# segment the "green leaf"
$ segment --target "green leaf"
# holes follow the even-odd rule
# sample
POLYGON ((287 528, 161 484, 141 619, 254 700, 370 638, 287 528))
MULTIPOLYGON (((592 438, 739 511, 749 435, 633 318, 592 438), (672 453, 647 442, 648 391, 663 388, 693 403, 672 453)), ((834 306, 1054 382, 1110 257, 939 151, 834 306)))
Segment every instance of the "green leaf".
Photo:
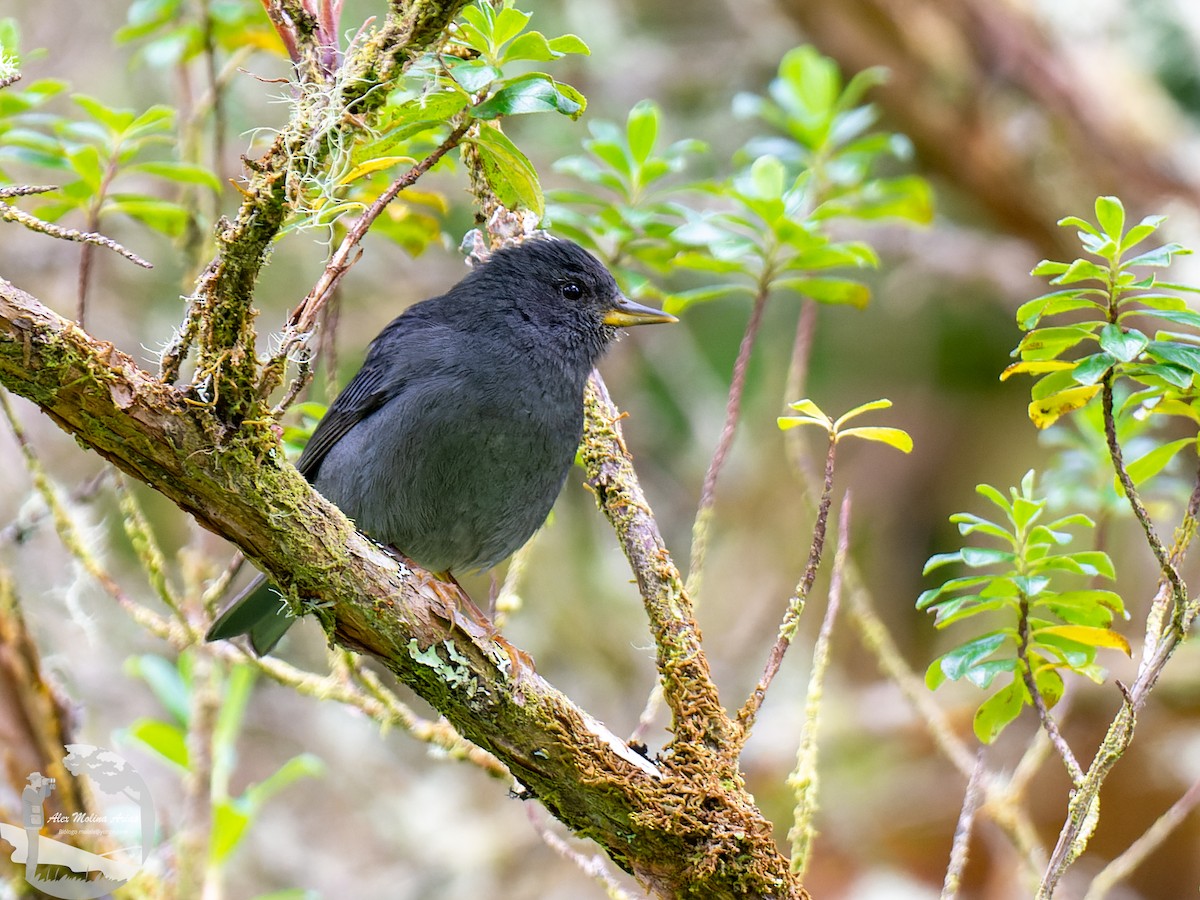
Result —
POLYGON ((889 427, 865 426, 852 428, 839 432, 838 437, 856 437, 867 440, 884 443, 906 453, 910 453, 913 448, 913 442, 911 436, 901 429, 889 427))
POLYGON ((108 212, 118 212, 136 219, 151 228, 171 236, 179 236, 188 222, 188 211, 178 204, 139 195, 115 195, 110 197, 104 208, 108 212))
POLYGON ((1192 251, 1178 243, 1172 242, 1141 254, 1124 262, 1120 268, 1124 269, 1135 266, 1165 267, 1170 265, 1175 255, 1189 255, 1192 251))
POLYGON ((782 430, 786 430, 805 425, 814 425, 819 427, 828 432, 830 428, 828 421, 819 418, 806 416, 785 416, 777 418, 777 425, 782 430))
POLYGON ((1035 684, 1047 707, 1052 709, 1061 700, 1065 687, 1062 677, 1053 666, 1046 665, 1034 670, 1034 676, 1035 684))
POLYGON ((1009 638, 1007 631, 994 631, 967 642, 941 656, 935 663, 946 678, 957 680, 965 676, 968 671, 979 664, 1003 645, 1009 638))
POLYGON ((1094 225, 1077 216, 1069 216, 1062 219, 1058 220, 1057 224, 1061 227, 1074 227, 1079 229, 1085 233, 1097 237, 1101 237, 1100 233, 1094 225))
POLYGON ((985 744, 991 744, 1008 725, 1018 717, 1026 701, 1026 692, 1022 682, 1015 678, 1012 682, 984 701, 977 710, 973 719, 973 729, 978 739, 985 744))
POLYGON ((1094 331, 1101 326, 1099 322, 1067 326, 1056 326, 1036 329, 1027 333, 1018 346, 1018 350, 1023 360, 1037 360, 1054 358, 1085 340, 1094 339, 1094 331))
POLYGON ((830 278, 788 278, 776 280, 777 287, 788 289, 823 304, 836 305, 848 305, 857 308, 865 308, 870 302, 870 289, 862 283, 846 279, 830 278))
POLYGON ((940 586, 922 592, 917 601, 916 608, 922 610, 930 606, 938 597, 948 593, 986 583, 992 580, 992 575, 973 575, 960 577, 949 580, 940 586))
POLYGON ((958 526, 959 533, 964 536, 974 533, 983 533, 1011 543, 1015 540, 1012 534, 998 524, 971 513, 957 513, 950 516, 950 521, 958 526))
POLYGON ((67 149, 67 158, 71 168, 87 186, 92 194, 99 193, 104 175, 104 166, 101 160, 99 150, 96 146, 89 144, 78 146, 67 149))
POLYGON ((1116 241, 1120 239, 1124 230, 1125 212, 1123 206, 1118 198, 1110 196, 1100 196, 1095 202, 1095 210, 1098 222, 1104 233, 1116 241))
POLYGON ((492 27, 491 39, 495 47, 500 47, 520 34, 525 29, 532 15, 510 6, 501 9, 495 17, 492 27))
POLYGON ((1051 280, 1051 284, 1069 284, 1092 280, 1107 283, 1109 271, 1096 264, 1084 259, 1077 259, 1068 266, 1066 271, 1051 280))
MULTIPOLYGON (((1049 276, 1063 274, 1069 267, 1068 263, 1044 259, 1037 263, 1031 271, 1030 274, 1034 276, 1049 276)), ((1062 225, 1065 220, 1061 220, 1058 224, 1062 225)))
POLYGON ((502 204, 511 209, 521 208, 530 210, 541 216, 544 210, 544 199, 536 171, 526 156, 498 129, 488 124, 482 123, 473 141, 479 152, 480 163, 488 182, 502 204))
POLYGON ((922 574, 927 575, 934 570, 948 564, 963 562, 962 550, 954 552, 935 554, 928 559, 923 567, 922 574))
POLYGON ((1097 385, 1117 361, 1111 353, 1103 352, 1101 353, 1093 354, 1075 361, 1072 373, 1073 380, 1080 385, 1097 385))
POLYGON ((1071 288, 1044 294, 1019 306, 1016 316, 1018 327, 1025 332, 1031 329, 1044 317, 1091 307, 1097 309, 1101 309, 1101 304, 1090 298, 1098 293, 1093 289, 1085 288, 1071 288))
POLYGON ((130 737, 168 761, 186 771, 189 767, 189 757, 186 736, 183 730, 176 725, 149 718, 142 718, 135 721, 129 728, 127 733, 130 737))
POLYGON ((1160 472, 1183 449, 1188 446, 1196 447, 1196 437, 1189 437, 1176 440, 1154 448, 1127 465, 1127 472, 1135 484, 1139 486, 1160 472))
POLYGON ((471 109, 471 116, 485 120, 511 115, 556 111, 576 120, 582 115, 586 105, 586 99, 574 88, 556 81, 549 76, 541 73, 530 73, 507 82, 489 98, 471 109))
POLYGON ((1015 557, 1013 553, 992 548, 965 547, 960 551, 963 563, 972 568, 978 568, 992 565, 1013 563, 1015 557))
POLYGON ((1172 341, 1160 341, 1156 340, 1150 342, 1147 348, 1147 352, 1156 359, 1183 367, 1194 373, 1200 374, 1200 348, 1172 341))
POLYGON ((1122 254, 1155 232, 1165 220, 1166 216, 1157 215, 1145 217, 1127 233, 1120 243, 1120 250, 1122 254))
POLYGON ((180 161, 162 161, 137 163, 124 167, 123 172, 141 172, 179 183, 198 184, 209 188, 215 192, 221 192, 221 183, 214 173, 205 167, 180 161))
POLYGON ((659 122, 659 108, 651 101, 643 100, 634 105, 627 117, 626 127, 629 150, 635 162, 640 165, 645 163, 652 153, 657 137, 659 122))
POLYGON ((867 402, 853 408, 842 415, 834 422, 834 428, 838 429, 848 421, 867 412, 882 409, 892 408, 893 403, 889 400, 885 398, 867 402))
POLYGON ((175 664, 165 658, 154 654, 144 654, 128 659, 125 667, 127 672, 143 679, 154 693, 160 704, 167 710, 178 725, 185 727, 189 719, 191 700, 190 689, 175 664))
POLYGON ((549 40, 549 47, 556 53, 562 55, 572 54, 590 56, 590 47, 586 42, 575 34, 568 33, 549 40))
POLYGON ((504 63, 520 60, 526 60, 538 62, 550 61, 563 54, 554 52, 549 42, 541 32, 531 31, 520 35, 513 40, 505 50, 504 55, 504 63))
POLYGON ((251 815, 226 798, 213 803, 213 816, 210 852, 212 860, 218 864, 224 862, 239 844, 251 822, 251 815))
POLYGON ((1124 330, 1120 326, 1109 323, 1102 328, 1099 335, 1099 343, 1101 348, 1122 362, 1131 362, 1149 345, 1149 339, 1139 331, 1135 329, 1124 330))
MULTIPOLYGON (((1157 310, 1151 314, 1155 318, 1190 327, 1200 329, 1200 313, 1187 309, 1177 310, 1157 310)), ((1143 311, 1138 310, 1127 313, 1126 315, 1149 315, 1143 311)))
POLYGON ((118 134, 124 131, 134 122, 135 116, 134 111, 127 109, 117 109, 110 107, 93 97, 83 94, 73 94, 71 99, 86 112, 94 120, 104 126, 107 131, 113 134, 118 134))

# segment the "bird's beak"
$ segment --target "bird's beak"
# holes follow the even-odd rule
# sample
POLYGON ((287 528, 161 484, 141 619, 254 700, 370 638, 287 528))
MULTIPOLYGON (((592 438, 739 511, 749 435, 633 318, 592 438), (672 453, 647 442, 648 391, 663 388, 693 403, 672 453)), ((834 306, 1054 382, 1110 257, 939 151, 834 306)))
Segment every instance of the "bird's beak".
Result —
POLYGON ((615 327, 627 327, 646 324, 665 323, 673 323, 679 321, 676 317, 659 310, 631 301, 620 293, 612 307, 606 311, 603 320, 604 324, 615 327))

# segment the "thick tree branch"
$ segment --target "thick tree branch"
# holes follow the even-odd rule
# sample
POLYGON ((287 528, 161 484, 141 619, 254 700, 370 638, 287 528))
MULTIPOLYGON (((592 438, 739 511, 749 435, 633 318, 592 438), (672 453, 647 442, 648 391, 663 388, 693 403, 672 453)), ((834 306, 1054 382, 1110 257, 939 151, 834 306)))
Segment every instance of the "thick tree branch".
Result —
MULTIPOLYGON (((278 586, 316 612, 333 643, 374 657, 440 711, 465 737, 499 757, 522 783, 576 833, 597 840, 616 862, 660 896, 807 898, 773 844, 771 830, 736 777, 724 765, 705 771, 694 752, 681 753, 680 738, 694 729, 678 730, 672 756, 658 765, 636 753, 537 674, 528 658, 480 625, 460 615, 450 587, 404 567, 360 534, 285 461, 270 430, 247 422, 234 430, 211 409, 139 368, 129 356, 95 339, 7 282, 0 280, 0 384, 38 404, 58 425, 124 471, 160 491, 207 528, 236 543, 278 586)), ((682 605, 678 621, 661 623, 682 642, 685 652, 670 661, 698 707, 678 712, 704 724, 701 745, 728 737, 728 720, 716 701, 702 656, 688 657, 687 648, 698 648, 698 637, 682 605)), ((679 606, 678 575, 664 556, 659 567, 637 566, 644 580, 662 579, 661 589, 679 606)), ((632 522, 649 513, 643 505, 626 509, 632 522)))

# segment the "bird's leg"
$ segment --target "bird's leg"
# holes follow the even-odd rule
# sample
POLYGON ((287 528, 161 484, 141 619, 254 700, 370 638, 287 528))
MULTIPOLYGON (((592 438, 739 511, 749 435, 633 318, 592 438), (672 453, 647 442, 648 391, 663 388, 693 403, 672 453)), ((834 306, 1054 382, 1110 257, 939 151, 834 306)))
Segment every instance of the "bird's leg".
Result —
POLYGON ((420 576, 423 583, 443 605, 448 621, 469 625, 465 630, 498 646, 508 660, 507 672, 510 678, 522 669, 533 671, 535 666, 531 657, 504 638, 489 617, 481 611, 451 572, 431 572, 419 566, 404 554, 392 546, 382 545, 387 552, 403 565, 420 576))

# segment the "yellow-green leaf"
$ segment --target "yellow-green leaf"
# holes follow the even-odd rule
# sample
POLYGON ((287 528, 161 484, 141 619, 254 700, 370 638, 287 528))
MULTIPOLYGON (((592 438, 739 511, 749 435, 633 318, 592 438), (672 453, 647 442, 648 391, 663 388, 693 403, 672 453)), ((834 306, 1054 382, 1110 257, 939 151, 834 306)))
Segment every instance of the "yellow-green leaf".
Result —
POLYGON ((1033 424, 1040 429, 1046 428, 1055 422, 1060 417, 1083 407, 1102 389, 1098 384, 1073 388, 1058 392, 1029 404, 1028 413, 1033 424))
POLYGON ((868 440, 887 444, 908 454, 913 448, 912 438, 903 430, 891 427, 864 426, 853 428, 838 432, 838 438, 849 437, 856 437, 868 440))
POLYGON ((399 164, 411 165, 415 163, 415 159, 407 156, 381 156, 366 161, 356 166, 348 173, 339 180, 339 184, 347 184, 372 173, 390 168, 399 164))
POLYGON ((1004 381, 1016 374, 1043 374, 1049 372, 1075 368, 1075 361, 1053 360, 1034 360, 1013 363, 1003 370, 999 380, 1004 381))
POLYGON ((881 399, 868 402, 851 409, 837 419, 834 424, 836 430, 847 421, 866 412, 878 409, 884 409, 892 407, 892 402, 887 399, 881 399))
POLYGON ((781 430, 785 430, 804 425, 815 425, 828 432, 832 430, 831 424, 827 418, 820 418, 813 416, 783 416, 777 418, 777 422, 778 426, 781 430))
POLYGON ((1074 625, 1057 625, 1036 629, 1035 638, 1045 635, 1053 635, 1092 647, 1116 649, 1131 657, 1131 648, 1126 638, 1119 633, 1109 629, 1090 626, 1074 625))

